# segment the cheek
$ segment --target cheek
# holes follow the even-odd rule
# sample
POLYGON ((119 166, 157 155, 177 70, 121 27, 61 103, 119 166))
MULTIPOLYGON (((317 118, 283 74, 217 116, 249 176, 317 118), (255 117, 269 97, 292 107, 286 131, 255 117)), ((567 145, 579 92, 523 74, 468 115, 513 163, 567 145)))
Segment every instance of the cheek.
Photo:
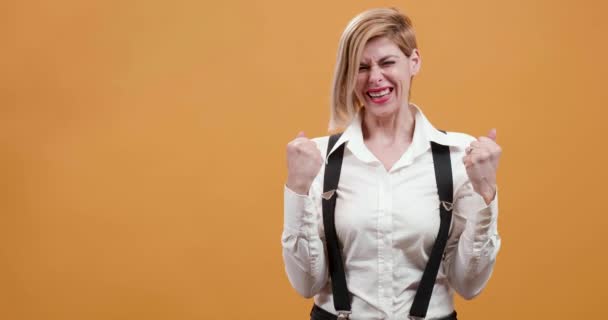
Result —
POLYGON ((388 76, 390 77, 391 81, 402 83, 408 80, 410 76, 408 73, 403 70, 402 70, 395 68, 396 69, 392 69, 388 76))
POLYGON ((362 98, 362 95, 364 95, 363 91, 365 90, 366 86, 366 80, 364 76, 360 75, 359 75, 356 82, 355 89, 355 94, 361 98, 362 98))
POLYGON ((399 92, 403 90, 404 81, 398 75, 392 74, 390 75, 388 75, 387 78, 391 84, 395 87, 397 95, 399 92))
POLYGON ((364 88, 367 81, 365 75, 363 74, 358 74, 356 82, 356 90, 360 92, 364 88))
POLYGON ((408 92, 409 90, 409 85, 410 81, 409 77, 410 76, 403 72, 394 71, 396 72, 391 73, 390 77, 390 81, 394 84, 397 90, 397 94, 399 95, 403 95, 403 94, 408 92))
POLYGON ((401 79, 399 82, 399 96, 402 97, 409 95, 409 83, 407 79, 401 79))

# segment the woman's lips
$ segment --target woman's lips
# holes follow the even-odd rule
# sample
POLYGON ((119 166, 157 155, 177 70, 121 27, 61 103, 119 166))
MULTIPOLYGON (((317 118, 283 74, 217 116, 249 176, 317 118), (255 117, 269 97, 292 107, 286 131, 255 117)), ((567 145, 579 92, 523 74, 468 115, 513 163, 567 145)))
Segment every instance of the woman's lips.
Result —
POLYGON ((372 103, 376 104, 383 104, 387 102, 391 97, 394 90, 393 88, 389 87, 385 87, 383 88, 376 88, 368 90, 366 94, 372 103))

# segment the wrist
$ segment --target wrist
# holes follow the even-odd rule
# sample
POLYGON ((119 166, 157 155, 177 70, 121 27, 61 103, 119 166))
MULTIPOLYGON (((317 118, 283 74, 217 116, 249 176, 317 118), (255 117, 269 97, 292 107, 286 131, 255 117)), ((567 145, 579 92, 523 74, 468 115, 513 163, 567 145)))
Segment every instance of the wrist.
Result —
POLYGON ((308 195, 311 183, 310 182, 306 182, 296 179, 292 179, 288 178, 286 184, 287 188, 288 188, 296 193, 300 195, 308 195))

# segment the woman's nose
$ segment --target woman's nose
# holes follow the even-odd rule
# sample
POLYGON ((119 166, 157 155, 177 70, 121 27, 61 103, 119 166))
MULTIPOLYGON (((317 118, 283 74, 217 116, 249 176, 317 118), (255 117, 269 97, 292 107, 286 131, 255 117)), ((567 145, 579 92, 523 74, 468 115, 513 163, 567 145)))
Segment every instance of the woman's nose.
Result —
POLYGON ((372 66, 370 70, 369 79, 368 79, 370 84, 375 84, 373 83, 381 82, 384 78, 384 76, 382 72, 382 69, 377 66, 372 66))

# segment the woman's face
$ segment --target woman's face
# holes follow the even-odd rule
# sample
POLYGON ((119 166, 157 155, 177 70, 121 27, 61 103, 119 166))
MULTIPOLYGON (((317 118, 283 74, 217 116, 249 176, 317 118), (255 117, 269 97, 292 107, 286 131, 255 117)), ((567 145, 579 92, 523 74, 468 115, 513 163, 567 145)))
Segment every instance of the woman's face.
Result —
POLYGON ((378 117, 384 117, 395 113, 400 107, 408 105, 410 84, 412 76, 416 74, 420 67, 420 59, 417 49, 414 50, 408 59, 396 44, 386 37, 378 37, 371 40, 365 45, 362 56, 357 77, 356 92, 357 96, 363 103, 366 109, 366 112, 378 117))

